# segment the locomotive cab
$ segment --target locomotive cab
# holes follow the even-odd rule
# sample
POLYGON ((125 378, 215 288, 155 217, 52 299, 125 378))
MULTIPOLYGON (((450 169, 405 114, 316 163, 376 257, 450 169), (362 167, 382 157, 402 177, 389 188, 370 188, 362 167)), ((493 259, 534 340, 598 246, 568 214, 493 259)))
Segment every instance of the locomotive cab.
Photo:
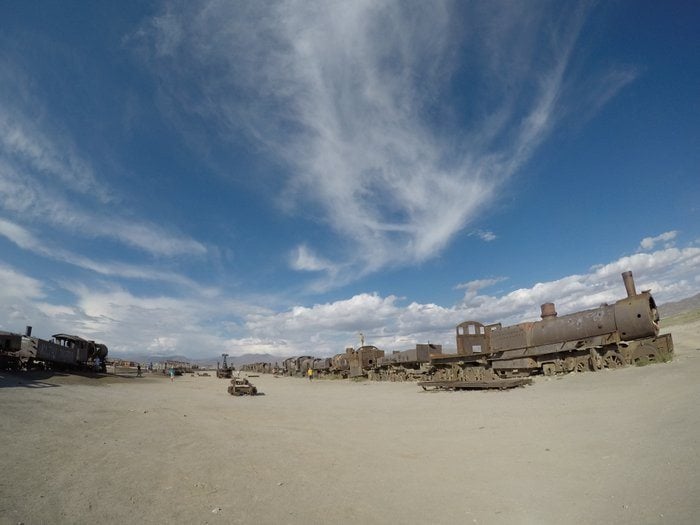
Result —
POLYGON ((474 355, 488 354, 492 352, 491 341, 491 330, 502 327, 500 323, 487 325, 474 321, 466 321, 456 326, 456 335, 457 351, 458 355, 465 355, 469 356, 474 355))

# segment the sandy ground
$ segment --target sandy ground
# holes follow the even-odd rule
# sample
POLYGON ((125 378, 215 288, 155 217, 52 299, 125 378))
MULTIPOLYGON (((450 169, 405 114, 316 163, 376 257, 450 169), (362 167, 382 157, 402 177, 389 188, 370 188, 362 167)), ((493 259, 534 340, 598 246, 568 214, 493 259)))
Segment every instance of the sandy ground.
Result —
POLYGON ((203 523, 288 524, 355 523, 553 523, 699 523, 700 511, 700 321, 672 327, 677 355, 672 363, 537 380, 532 386, 503 392, 424 392, 414 384, 307 380, 264 376, 251 379, 265 396, 236 398, 226 394, 227 380, 210 377, 177 377, 174 383, 162 376, 93 378, 67 375, 0 375, 0 523, 203 523))

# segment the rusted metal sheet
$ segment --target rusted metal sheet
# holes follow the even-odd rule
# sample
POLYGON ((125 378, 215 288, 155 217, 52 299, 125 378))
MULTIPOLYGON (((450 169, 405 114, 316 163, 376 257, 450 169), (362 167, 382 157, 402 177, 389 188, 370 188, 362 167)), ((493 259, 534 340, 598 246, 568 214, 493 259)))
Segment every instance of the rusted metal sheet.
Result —
POLYGON ((230 385, 227 390, 229 394, 234 396, 251 395, 257 395, 258 393, 257 388, 246 378, 242 378, 238 377, 232 379, 230 385))
POLYGON ((502 379, 490 381, 477 381, 473 382, 465 381, 422 381, 417 384, 425 390, 435 389, 450 390, 483 389, 508 389, 531 384, 532 378, 514 378, 512 379, 502 379))

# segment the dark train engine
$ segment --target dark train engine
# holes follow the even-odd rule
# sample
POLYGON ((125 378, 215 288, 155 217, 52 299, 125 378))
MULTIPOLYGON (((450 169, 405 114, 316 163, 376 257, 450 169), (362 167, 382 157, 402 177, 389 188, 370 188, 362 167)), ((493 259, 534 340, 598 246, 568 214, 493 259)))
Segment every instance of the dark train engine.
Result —
POLYGON ((105 362, 108 352, 107 346, 74 335, 64 334, 53 334, 51 341, 31 336, 32 327, 28 326, 24 335, 7 332, 0 332, 0 367, 11 369, 30 369, 34 368, 90 370, 103 372, 107 369, 105 362))

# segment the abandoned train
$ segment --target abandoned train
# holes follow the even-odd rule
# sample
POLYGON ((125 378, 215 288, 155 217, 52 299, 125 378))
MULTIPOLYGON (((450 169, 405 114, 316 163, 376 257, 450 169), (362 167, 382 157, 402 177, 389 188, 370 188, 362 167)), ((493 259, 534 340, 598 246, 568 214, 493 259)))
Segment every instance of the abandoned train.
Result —
POLYGON ((105 361, 108 353, 107 346, 75 335, 63 334, 54 334, 50 341, 31 336, 32 327, 28 325, 24 334, 0 331, 0 369, 31 369, 35 368, 52 369, 106 371, 105 361))
POLYGON ((621 274, 628 296, 611 305, 605 304, 597 308, 558 317, 553 302, 541 305, 541 320, 504 327, 500 324, 486 325, 470 320, 457 326, 457 354, 431 356, 432 379, 439 380, 477 382, 542 374, 547 375, 618 367, 643 362, 667 361, 673 354, 673 342, 670 334, 659 335, 659 316, 655 302, 649 291, 636 292, 632 271, 621 274))
POLYGON ((541 305, 541 320, 503 327, 500 323, 487 325, 474 321, 462 322, 456 329, 457 353, 443 353, 440 345, 418 345, 413 349, 393 353, 387 356, 379 348, 364 345, 356 350, 351 348, 331 358, 298 357, 285 360, 281 367, 263 363, 247 365, 244 370, 302 376, 310 367, 317 376, 348 377, 365 376, 370 379, 395 381, 420 380, 429 383, 482 385, 540 374, 548 375, 616 368, 634 363, 665 361, 672 357, 673 342, 670 334, 659 335, 659 317, 656 305, 650 291, 636 292, 632 271, 621 274, 628 295, 613 304, 558 317, 553 302, 541 305))

